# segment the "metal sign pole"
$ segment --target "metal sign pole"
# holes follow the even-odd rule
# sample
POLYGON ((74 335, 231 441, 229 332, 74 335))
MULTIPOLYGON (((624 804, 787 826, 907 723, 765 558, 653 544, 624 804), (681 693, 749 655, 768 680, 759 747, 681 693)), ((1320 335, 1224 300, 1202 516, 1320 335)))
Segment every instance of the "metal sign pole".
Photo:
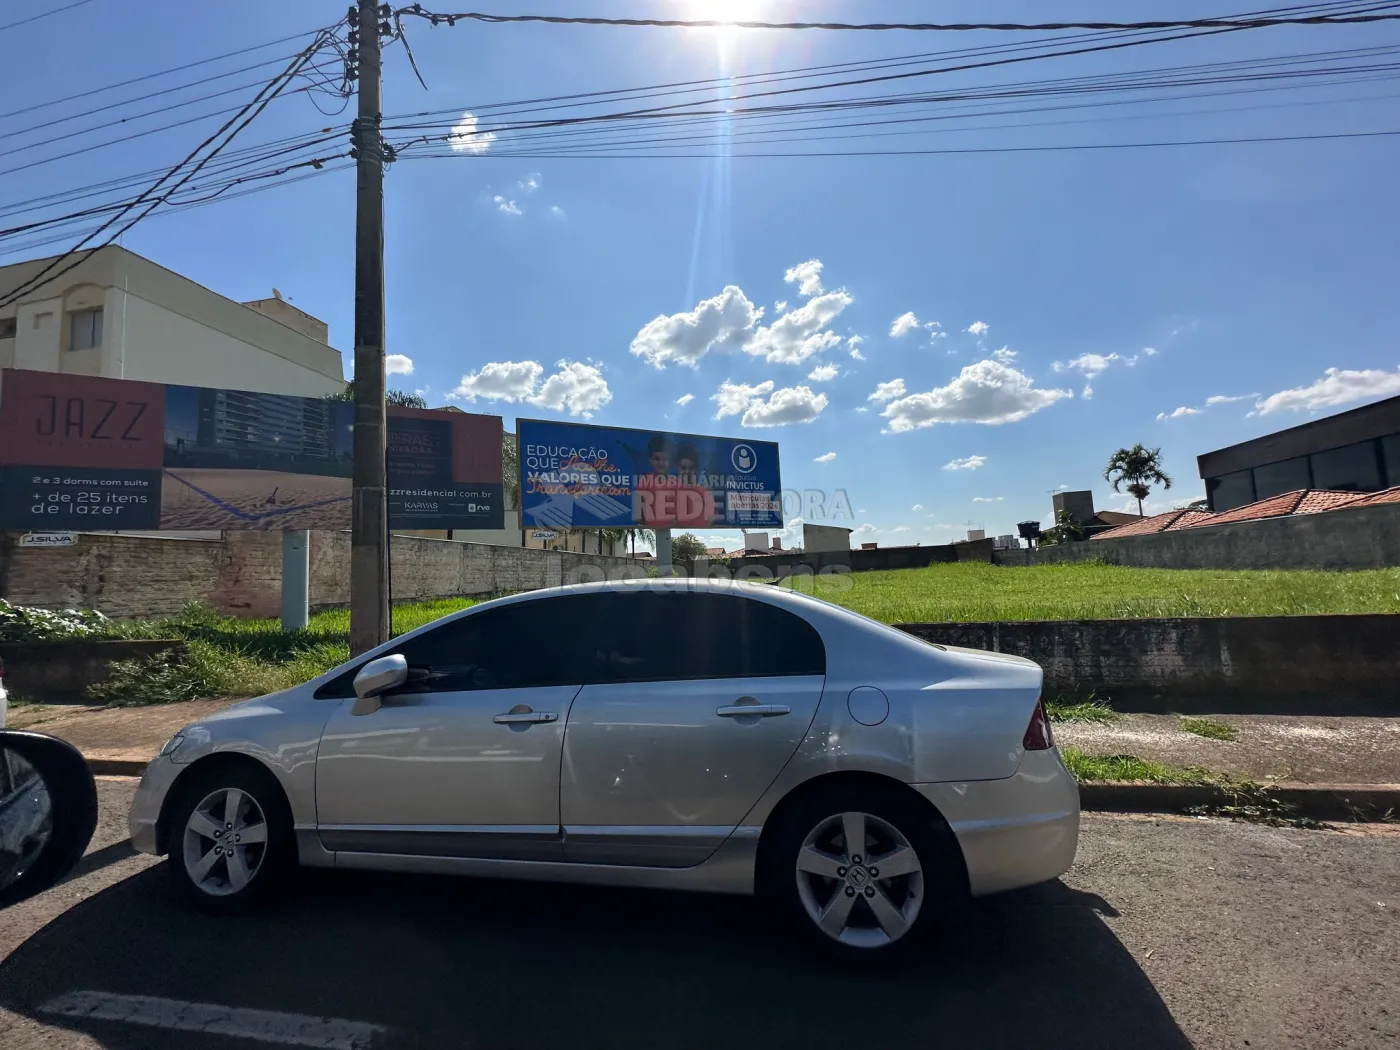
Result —
POLYGON ((290 631, 304 629, 309 621, 309 530, 285 530, 282 534, 282 606, 281 623, 283 630, 290 631))

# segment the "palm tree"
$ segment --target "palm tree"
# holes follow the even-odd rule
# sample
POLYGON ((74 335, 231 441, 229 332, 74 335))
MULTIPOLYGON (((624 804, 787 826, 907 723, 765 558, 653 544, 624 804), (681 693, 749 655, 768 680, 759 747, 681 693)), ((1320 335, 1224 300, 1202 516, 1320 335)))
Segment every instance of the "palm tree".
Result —
POLYGON ((630 540, 632 558, 636 556, 636 544, 639 537, 645 543, 655 544, 655 535, 654 530, 639 528, 627 528, 626 531, 630 540))
POLYGON ((1172 486, 1172 480, 1161 468, 1161 448, 1148 449, 1138 442, 1131 449, 1121 448, 1113 454, 1104 472, 1105 480, 1110 481, 1115 492, 1121 491, 1120 486, 1124 486, 1129 494, 1138 499, 1140 516, 1144 515, 1142 503, 1148 497, 1151 484, 1161 484, 1166 490, 1172 486))

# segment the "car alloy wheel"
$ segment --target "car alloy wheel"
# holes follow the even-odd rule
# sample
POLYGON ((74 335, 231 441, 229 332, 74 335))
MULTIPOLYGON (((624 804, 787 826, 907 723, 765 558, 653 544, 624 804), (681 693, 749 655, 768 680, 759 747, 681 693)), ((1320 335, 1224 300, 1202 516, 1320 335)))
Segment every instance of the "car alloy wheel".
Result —
POLYGON ((191 883, 202 893, 215 897, 225 897, 240 893, 254 882, 262 866, 267 852, 268 824, 261 806, 251 794, 238 787, 223 787, 208 793, 192 810, 183 829, 182 860, 191 883))
POLYGON ((907 837, 889 822, 868 812, 846 811, 827 817, 810 830, 797 853, 795 873, 799 898, 808 918, 823 933, 844 945, 857 949, 881 949, 899 940, 915 925, 925 898, 924 876, 919 856, 907 837))

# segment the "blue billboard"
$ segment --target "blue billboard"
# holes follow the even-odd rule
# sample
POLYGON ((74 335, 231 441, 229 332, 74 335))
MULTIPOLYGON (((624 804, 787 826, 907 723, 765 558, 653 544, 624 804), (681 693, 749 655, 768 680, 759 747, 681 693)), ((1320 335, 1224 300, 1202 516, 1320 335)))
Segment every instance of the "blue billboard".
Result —
POLYGON ((569 528, 631 527, 696 529, 783 528, 778 447, 776 443, 547 421, 518 420, 522 527, 569 528))

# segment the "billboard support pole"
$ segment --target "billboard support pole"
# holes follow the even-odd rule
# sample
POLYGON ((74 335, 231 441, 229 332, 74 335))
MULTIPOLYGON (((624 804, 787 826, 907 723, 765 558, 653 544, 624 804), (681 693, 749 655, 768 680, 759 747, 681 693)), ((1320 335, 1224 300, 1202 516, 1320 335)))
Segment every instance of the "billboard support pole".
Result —
POLYGON ((308 625, 309 617, 309 532, 305 530, 284 530, 282 534, 282 603, 281 624, 283 631, 293 631, 303 629, 308 625))
POLYGON ((381 135, 381 54, 378 0, 359 0, 359 39, 358 114, 353 133, 357 164, 354 331, 354 413, 350 601, 350 652, 359 654, 387 641, 389 635, 387 502, 386 497, 385 319, 383 201, 383 143, 381 135))
POLYGON ((670 528, 658 528, 654 530, 656 542, 656 558, 659 576, 667 577, 673 575, 672 554, 672 536, 670 528))

